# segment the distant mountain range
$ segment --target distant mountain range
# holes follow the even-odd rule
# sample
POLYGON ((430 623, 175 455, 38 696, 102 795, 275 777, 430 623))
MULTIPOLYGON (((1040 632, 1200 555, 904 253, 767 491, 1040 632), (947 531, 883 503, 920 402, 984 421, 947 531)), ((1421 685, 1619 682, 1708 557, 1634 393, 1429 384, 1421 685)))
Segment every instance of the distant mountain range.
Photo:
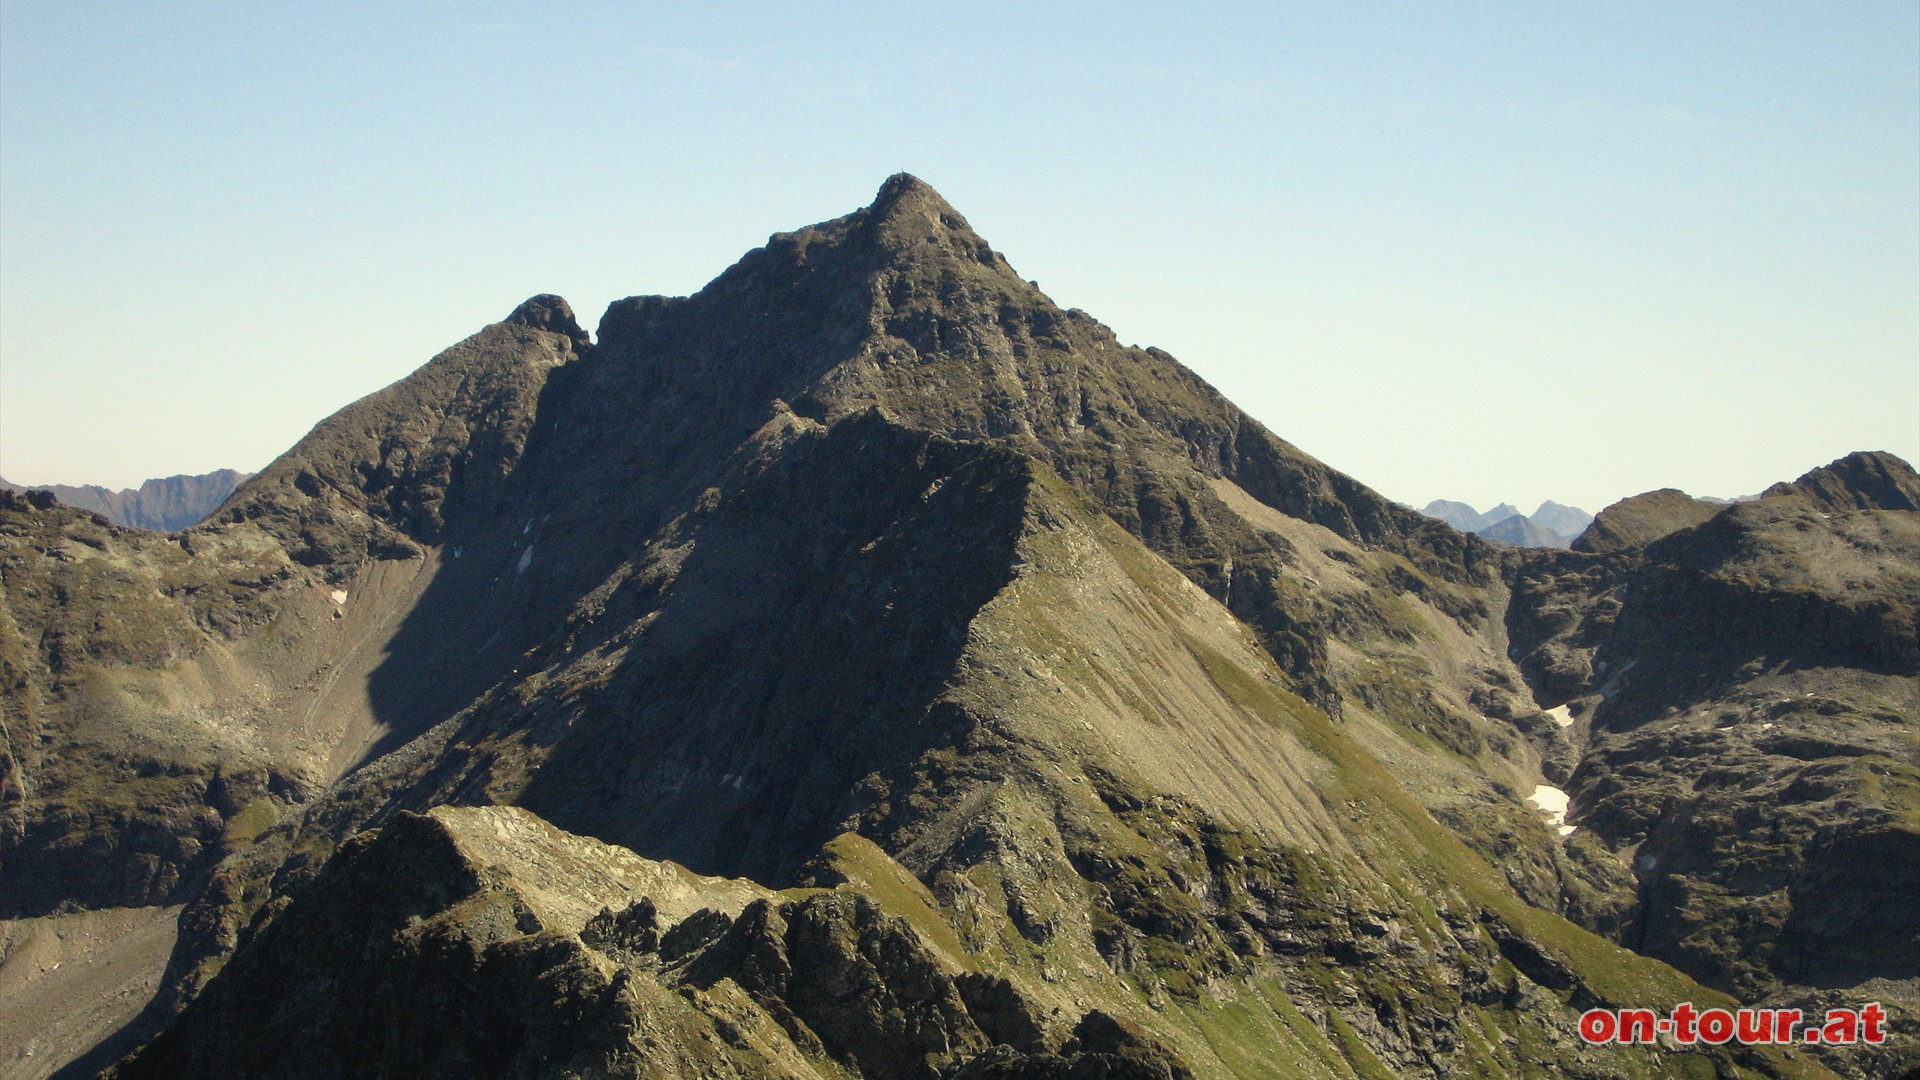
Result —
POLYGON ((1421 513, 1441 520, 1463 532, 1470 532, 1516 547, 1547 547, 1566 548, 1594 521, 1594 516, 1579 508, 1546 501, 1531 515, 1526 515, 1510 504, 1503 503, 1482 514, 1464 502, 1436 500, 1427 505, 1421 513))
MULTIPOLYGON (((31 485, 33 490, 49 490, 64 504, 101 514, 115 524, 161 532, 177 531, 196 525, 213 513, 249 474, 223 468, 207 474, 172 476, 147 480, 138 488, 115 491, 98 485, 31 485)), ((0 488, 21 493, 29 488, 0 478, 0 488)))

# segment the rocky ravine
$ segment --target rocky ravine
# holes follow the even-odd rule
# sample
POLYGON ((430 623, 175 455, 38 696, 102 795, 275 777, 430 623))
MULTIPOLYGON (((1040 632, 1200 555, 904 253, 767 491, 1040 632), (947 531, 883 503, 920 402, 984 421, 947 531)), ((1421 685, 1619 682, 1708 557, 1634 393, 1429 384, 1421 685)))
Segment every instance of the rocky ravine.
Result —
MULTIPOLYGON (((770 240, 695 296, 618 301, 591 343, 558 298, 538 297, 391 388, 342 410, 236 493, 216 519, 172 538, 122 531, 66 508, 14 498, 2 508, 6 745, 0 891, 10 917, 184 903, 178 942, 152 1005, 84 1061, 95 1066, 173 1022, 125 1074, 281 1068, 291 1031, 325 1033, 319 1072, 457 1072, 482 1050, 516 1074, 717 1075, 1651 1075, 1711 1068, 1817 1075, 1806 1055, 1582 1049, 1570 1034, 1581 1006, 1716 1001, 1715 992, 1574 926, 1567 917, 1737 991, 1792 993, 1812 975, 1697 918, 1702 890, 1663 890, 1659 880, 1739 882, 1747 851, 1672 832, 1698 863, 1660 879, 1632 809, 1672 784, 1614 757, 1645 703, 1718 693, 1659 634, 1683 612, 1711 642, 1701 672, 1766 649, 1765 677, 1900 692, 1902 639, 1903 509, 1817 509, 1837 529, 1885 525, 1829 546, 1831 573, 1775 583, 1747 541, 1669 539, 1607 555, 1500 550, 1394 505, 1272 436, 1162 352, 1123 347, 1091 317, 1053 307, 924 183, 896 176, 865 211, 770 240), (656 859, 754 882, 705 917, 654 891, 705 890, 656 859), (1544 779, 1568 786, 1579 831, 1564 841, 1522 798, 1544 779), (1748 634, 1746 605, 1804 593, 1802 612, 1748 634), (476 1026, 446 1012, 459 992, 476 1026)), ((1821 842, 1776 844, 1775 874, 1828 874, 1827 852, 1913 836, 1906 788, 1866 782, 1912 760, 1896 699, 1889 717, 1846 711, 1846 740, 1800 751, 1858 765, 1821 842)), ((1785 893, 1787 910, 1878 903, 1891 878, 1859 875, 1785 893)), ((1728 747, 1698 742, 1698 762, 1738 764, 1728 747)))

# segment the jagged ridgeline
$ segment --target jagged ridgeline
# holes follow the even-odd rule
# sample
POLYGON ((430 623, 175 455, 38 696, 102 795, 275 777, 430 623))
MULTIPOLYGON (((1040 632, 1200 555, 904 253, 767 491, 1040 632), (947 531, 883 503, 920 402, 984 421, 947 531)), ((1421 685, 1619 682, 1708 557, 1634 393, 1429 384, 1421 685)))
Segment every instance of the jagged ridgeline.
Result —
MULTIPOLYGON (((249 474, 223 469, 200 475, 178 475, 147 480, 137 488, 116 491, 95 485, 78 486, 50 485, 40 489, 49 491, 63 504, 99 513, 117 525, 163 532, 187 528, 209 517, 249 474)), ((26 489, 0 478, 0 488, 22 494, 26 489)))
POLYGON ((1873 1075, 1911 1056, 1920 798, 1914 736, 1920 549, 1912 470, 1886 454, 1846 460, 1750 504, 1601 553, 1499 548, 1393 504, 1272 435, 1162 351, 1125 346, 1092 317, 1052 305, 925 183, 899 175, 858 213, 771 239, 694 296, 616 301, 590 339, 560 298, 540 295, 400 382, 329 417, 198 527, 170 537, 119 529, 50 501, 2 494, 0 845, 0 1043, 21 1075, 213 1076, 1216 1077, 1873 1075), (1867 1052, 1585 1047, 1575 1035, 1579 1010, 1864 993, 1890 1002, 1896 1042, 1867 1052), (1544 784, 1572 794, 1571 836, 1525 800, 1544 784))

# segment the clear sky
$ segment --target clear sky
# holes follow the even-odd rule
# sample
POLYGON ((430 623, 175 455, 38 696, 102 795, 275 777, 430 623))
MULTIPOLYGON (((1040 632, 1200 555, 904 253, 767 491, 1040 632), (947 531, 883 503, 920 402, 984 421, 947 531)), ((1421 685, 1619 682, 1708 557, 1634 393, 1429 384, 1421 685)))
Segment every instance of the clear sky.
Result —
POLYGON ((589 329, 612 298, 694 290, 767 235, 857 209, 889 173, 907 169, 938 187, 1024 275, 1138 343, 1165 347, 1285 438, 1397 499, 1600 505, 1655 486, 1721 496, 1749 493, 1854 449, 1886 449, 1920 462, 1920 4, 1727 3, 1286 4, 1176 11, 1173 5, 183 4, 0 0, 0 473, 17 482, 132 484, 152 475, 262 466, 330 411, 397 378, 537 291, 567 295, 589 329))

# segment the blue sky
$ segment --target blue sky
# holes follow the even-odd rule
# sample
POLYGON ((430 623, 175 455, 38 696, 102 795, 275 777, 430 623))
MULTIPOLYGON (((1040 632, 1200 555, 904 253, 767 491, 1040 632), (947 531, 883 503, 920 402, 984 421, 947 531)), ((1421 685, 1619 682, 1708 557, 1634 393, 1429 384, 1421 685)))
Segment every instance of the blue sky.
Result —
POLYGON ((1027 276, 1135 342, 1165 347, 1284 437, 1399 500, 1600 504, 1657 486, 1742 495, 1858 448, 1920 458, 1920 5, 1349 4, 1219 7, 1201 16, 1154 5, 927 6, 431 5, 116 4, 0 2, 0 474, 19 482, 132 484, 147 476, 262 465, 328 412, 391 381, 537 291, 567 295, 589 327, 615 297, 692 291, 768 235, 858 208, 890 172, 908 169, 937 186, 1027 276))

